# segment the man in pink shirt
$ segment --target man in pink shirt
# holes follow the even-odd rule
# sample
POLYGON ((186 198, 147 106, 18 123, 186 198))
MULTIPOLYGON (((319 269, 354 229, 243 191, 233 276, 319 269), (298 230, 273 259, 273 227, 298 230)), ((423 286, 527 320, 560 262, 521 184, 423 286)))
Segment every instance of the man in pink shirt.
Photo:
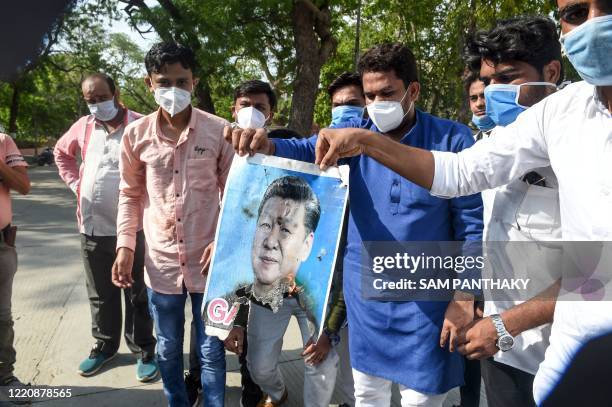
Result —
POLYGON ((137 227, 142 218, 147 245, 145 252, 145 267, 150 309, 154 319, 158 341, 157 354, 165 392, 170 406, 187 406, 188 402, 183 376, 184 309, 187 296, 191 297, 192 313, 195 321, 203 391, 203 403, 208 407, 223 406, 225 386, 225 357, 223 343, 216 337, 210 337, 205 334, 201 314, 201 308, 206 279, 202 272, 201 260, 213 240, 219 212, 219 204, 234 153, 232 147, 223 139, 223 129, 229 122, 191 106, 191 94, 198 80, 194 75, 196 64, 193 52, 184 46, 174 43, 158 43, 146 54, 145 63, 148 75, 145 80, 161 109, 128 126, 122 141, 120 167, 121 179, 118 215, 117 259, 113 268, 113 282, 122 287, 132 285, 130 270, 133 262, 137 227))
MULTIPOLYGON (((0 133, 0 392, 6 398, 13 395, 9 392, 24 388, 23 384, 13 375, 14 364, 16 360, 16 354, 13 344, 14 337, 13 322, 11 312, 11 302, 13 278, 17 270, 17 254, 15 248, 15 237, 16 229, 11 226, 12 212, 9 190, 12 189, 24 195, 30 191, 30 182, 26 171, 27 165, 16 145, 10 136, 0 133)), ((11 397, 10 400, 19 404, 18 400, 11 397)))
MULTIPOLYGON (((82 361, 77 372, 83 376, 91 376, 100 370, 102 366, 116 355, 121 341, 122 322, 121 289, 112 284, 111 271, 116 255, 116 231, 117 205, 119 197, 119 150, 125 127, 142 116, 125 108, 119 101, 119 92, 112 78, 102 73, 96 73, 87 77, 82 83, 82 92, 91 114, 81 118, 60 138, 55 147, 55 160, 61 177, 77 196, 77 217, 81 240, 87 288, 92 318, 92 335, 96 341, 88 357, 82 361), (78 152, 83 159, 80 168, 77 163, 78 152)), ((131 270, 135 282, 133 286, 123 290, 125 306, 125 339, 129 349, 139 355, 137 362, 137 380, 144 382, 155 379, 159 372, 154 352, 156 341, 153 335, 153 322, 149 313, 144 278, 144 235, 140 230, 137 241, 135 261, 131 270)))

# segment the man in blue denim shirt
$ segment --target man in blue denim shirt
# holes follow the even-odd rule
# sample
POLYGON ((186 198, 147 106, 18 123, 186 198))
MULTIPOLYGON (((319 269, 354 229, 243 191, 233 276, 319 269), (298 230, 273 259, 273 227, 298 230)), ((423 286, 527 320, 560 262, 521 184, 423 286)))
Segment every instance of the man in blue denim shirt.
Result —
MULTIPOLYGON (((390 405, 392 383, 399 383, 403 406, 441 406, 449 390, 463 383, 463 363, 459 354, 451 352, 457 330, 473 319, 473 302, 458 296, 451 302, 379 301, 363 299, 361 289, 361 259, 362 243, 370 241, 423 241, 482 240, 482 202, 479 194, 450 200, 434 198, 424 189, 408 181, 364 154, 347 160, 350 167, 350 210, 347 247, 344 257, 344 278, 343 285, 349 325, 357 328, 350 331, 350 349, 358 406, 390 405)), ((360 59, 359 70, 364 88, 369 119, 367 127, 404 144, 431 150, 459 151, 474 144, 470 129, 462 124, 434 117, 414 107, 420 91, 415 58, 408 48, 400 44, 382 44, 367 51, 360 59)), ((225 135, 241 156, 257 152, 311 162, 315 160, 316 135, 308 139, 269 140, 264 131, 232 129, 226 128, 225 135)), ((360 127, 360 120, 355 120, 342 124, 348 127, 360 127)))

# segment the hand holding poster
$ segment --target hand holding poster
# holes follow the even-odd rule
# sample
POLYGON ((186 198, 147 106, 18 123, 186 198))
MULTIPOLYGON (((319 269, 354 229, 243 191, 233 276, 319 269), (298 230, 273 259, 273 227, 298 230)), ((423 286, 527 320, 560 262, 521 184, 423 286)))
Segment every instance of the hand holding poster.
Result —
POLYGON ((341 180, 339 171, 336 167, 323 172, 314 165, 303 162, 257 155, 249 158, 235 158, 228 179, 215 239, 216 243, 204 298, 203 313, 207 334, 225 338, 235 324, 245 326, 250 300, 276 312, 285 298, 295 297, 308 316, 311 335, 320 334, 322 330, 346 204, 348 188, 341 180))

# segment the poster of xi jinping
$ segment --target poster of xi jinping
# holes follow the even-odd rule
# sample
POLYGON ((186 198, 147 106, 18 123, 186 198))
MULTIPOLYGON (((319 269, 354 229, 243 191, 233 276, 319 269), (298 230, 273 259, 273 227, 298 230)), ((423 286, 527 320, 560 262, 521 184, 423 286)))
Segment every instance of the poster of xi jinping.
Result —
POLYGON ((282 306, 284 298, 295 297, 307 314, 312 334, 321 335, 346 207, 348 186, 341 180, 339 168, 331 168, 323 172, 313 164, 261 155, 250 157, 235 157, 226 185, 215 241, 215 245, 204 298, 203 313, 207 334, 225 338, 237 319, 244 319, 251 301, 264 306, 275 312, 282 306))

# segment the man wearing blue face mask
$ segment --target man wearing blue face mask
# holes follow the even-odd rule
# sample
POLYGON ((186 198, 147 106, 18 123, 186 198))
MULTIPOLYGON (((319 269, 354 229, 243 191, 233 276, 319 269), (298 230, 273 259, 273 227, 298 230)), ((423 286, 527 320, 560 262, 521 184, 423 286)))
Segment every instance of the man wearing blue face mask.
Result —
POLYGON ((463 80, 465 92, 468 96, 468 103, 472 116, 471 122, 478 130, 474 137, 476 141, 480 140, 489 134, 491 130, 495 127, 495 123, 486 114, 485 96, 484 95, 485 84, 480 79, 479 72, 470 71, 463 80))
MULTIPOLYGON (((354 385, 348 345, 348 325, 346 319, 346 307, 342 287, 343 273, 342 260, 336 266, 331 291, 331 300, 323 334, 313 343, 307 347, 303 354, 306 362, 319 367, 324 359, 332 359, 333 371, 327 371, 323 381, 319 382, 314 390, 320 406, 326 406, 330 404, 334 387, 339 387, 340 401, 339 407, 351 407, 355 406, 354 385)), ((361 123, 365 102, 360 74, 349 72, 344 72, 332 81, 327 90, 330 97, 332 108, 332 120, 329 127, 341 127, 346 123, 361 123)), ((343 251, 346 244, 346 226, 342 234, 340 246, 343 251)), ((342 251, 337 254, 340 258, 342 251)))
MULTIPOLYGON (((451 389, 463 384, 463 362, 460 354, 451 352, 456 332, 473 319, 473 302, 458 294, 452 301, 388 301, 363 299, 361 285, 362 272, 372 274, 361 262, 362 243, 369 241, 415 241, 482 240, 482 203, 479 194, 448 201, 432 197, 423 188, 399 178, 398 174, 384 167, 377 161, 365 156, 349 159, 350 207, 346 247, 343 266, 343 290, 348 317, 350 344, 350 357, 354 376, 357 405, 373 407, 391 404, 391 385, 398 382, 404 407, 415 406, 440 407, 451 389)), ((437 118, 414 107, 420 91, 415 57, 407 46, 396 43, 387 43, 371 47, 360 59, 358 69, 363 85, 369 119, 366 125, 373 137, 398 141, 402 144, 456 152, 472 145, 474 141, 469 127, 459 123, 437 118)), ((316 136, 305 140, 270 140, 263 131, 235 129, 224 133, 227 141, 231 141, 239 154, 263 153, 312 162, 315 158, 316 136)), ((340 125, 352 127, 333 131, 361 132, 361 119, 354 119, 340 125)), ((282 393, 269 394, 272 407, 281 399, 282 393)))
MULTIPOLYGON (((564 241, 611 241, 612 235, 612 125, 612 0, 557 0, 562 35, 561 43, 572 65, 585 81, 572 84, 539 102, 518 116, 514 122, 497 131, 495 135, 457 154, 408 147, 390 140, 374 138, 363 130, 347 129, 322 131, 319 135, 317 161, 323 167, 333 164, 340 158, 363 152, 438 196, 455 197, 504 185, 537 168, 551 166, 558 178, 562 237, 564 241)), ((535 403, 541 404, 563 375, 575 353, 591 339, 612 331, 612 303, 608 301, 556 301, 549 345, 535 378, 533 387, 535 403)))
MULTIPOLYGON (((472 74, 489 85, 482 94, 489 96, 490 105, 486 105, 487 117, 504 118, 503 122, 481 138, 486 139, 515 120, 526 107, 538 102, 555 90, 562 77, 561 47, 558 41, 555 23, 546 17, 526 16, 497 22, 491 31, 480 31, 467 41, 466 59, 472 74), (495 97, 499 86, 502 97, 495 97)), ((513 302, 509 292, 502 302, 485 289, 484 318, 474 322, 463 330, 458 340, 459 350, 470 359, 481 360, 483 377, 489 407, 534 406, 532 391, 534 376, 547 348, 554 308, 554 301, 521 301, 517 297, 513 302), (498 348, 498 340, 509 326, 514 343, 510 348, 498 348), (497 319, 503 330, 498 332, 494 323, 497 319)), ((561 235, 559 213, 558 181, 550 166, 536 169, 506 185, 482 192, 484 211, 484 241, 489 242, 509 241, 540 242, 559 240, 561 235)), ((512 277, 522 271, 522 256, 507 255, 491 248, 489 254, 496 269, 484 271, 489 275, 512 277)), ((546 266, 536 267, 539 273, 546 274, 546 266)), ((528 274, 534 280, 539 276, 528 274)))
POLYGON ((328 87, 327 91, 330 97, 332 106, 332 119, 329 128, 339 127, 341 123, 349 122, 362 119, 365 102, 360 76, 356 73, 350 72, 344 72, 335 79, 328 87))

